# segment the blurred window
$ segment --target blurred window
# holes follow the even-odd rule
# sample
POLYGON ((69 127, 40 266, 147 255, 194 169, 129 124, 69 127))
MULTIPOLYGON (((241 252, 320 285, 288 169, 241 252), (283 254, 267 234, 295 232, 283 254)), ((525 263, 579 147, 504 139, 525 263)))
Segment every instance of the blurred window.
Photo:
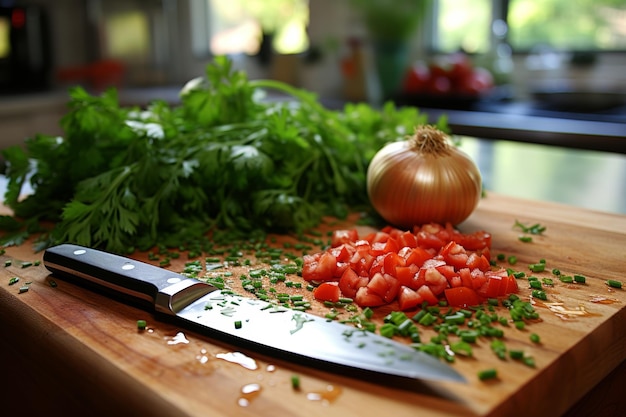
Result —
POLYGON ((508 13, 509 35, 509 41, 514 50, 527 51, 537 46, 544 45, 560 50, 583 51, 626 50, 626 0, 511 0, 508 13))
POLYGON ((435 51, 447 53, 463 50, 469 53, 485 53, 489 50, 494 39, 505 36, 514 51, 527 52, 539 47, 546 47, 557 50, 576 51, 626 51, 626 0, 433 0, 434 23, 432 41, 432 47, 435 51))
POLYGON ((0 15, 0 59, 5 58, 9 55, 10 51, 10 26, 9 19, 0 15))
POLYGON ((487 53, 490 47, 490 28, 492 16, 492 0, 436 0, 433 8, 435 15, 434 49, 439 52, 450 53, 462 50, 468 53, 487 53))
POLYGON ((306 30, 309 16, 308 0, 191 0, 192 36, 192 45, 194 53, 200 56, 209 54, 214 55, 246 53, 253 54, 258 53, 263 34, 272 34, 272 45, 275 51, 282 54, 291 54, 303 52, 309 47, 306 30))
POLYGON ((124 11, 112 14, 105 20, 105 28, 107 41, 105 45, 105 56, 112 58, 124 59, 131 61, 146 59, 150 53, 150 37, 148 20, 145 14, 140 11, 124 11))

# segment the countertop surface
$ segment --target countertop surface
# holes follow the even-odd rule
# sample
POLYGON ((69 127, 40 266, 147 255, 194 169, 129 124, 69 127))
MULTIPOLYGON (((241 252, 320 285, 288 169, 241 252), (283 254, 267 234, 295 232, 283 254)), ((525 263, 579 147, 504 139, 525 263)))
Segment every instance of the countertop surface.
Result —
MULTIPOLYGON (((417 105, 434 123, 441 115, 446 115, 450 126, 455 134, 491 139, 499 139, 579 149, 603 151, 626 154, 626 105, 599 109, 555 109, 530 99, 521 101, 490 99, 467 103, 442 100, 431 101, 427 100, 414 101, 401 98, 396 101, 401 105, 417 105)), ((0 96, 0 117, 11 117, 20 113, 63 109, 68 99, 67 91, 58 91, 11 96, 0 96)), ((180 86, 158 86, 142 88, 122 88, 119 92, 120 104, 125 105, 144 105, 154 100, 159 99, 172 103, 179 103, 180 86)), ((321 100, 331 107, 342 107, 342 100, 321 100)))

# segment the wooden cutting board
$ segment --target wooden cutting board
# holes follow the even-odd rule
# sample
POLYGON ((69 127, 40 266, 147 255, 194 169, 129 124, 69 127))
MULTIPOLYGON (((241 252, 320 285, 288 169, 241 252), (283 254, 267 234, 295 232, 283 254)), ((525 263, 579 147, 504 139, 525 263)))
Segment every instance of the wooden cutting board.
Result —
MULTIPOLYGON (((321 370, 315 370, 248 352, 241 353, 258 368, 248 369, 235 347, 223 345, 162 319, 136 306, 132 306, 56 278, 54 287, 43 265, 22 267, 21 261, 34 262, 42 260, 28 245, 10 248, 0 260, 12 259, 12 266, 0 266, 0 322, 3 375, 11 375, 10 388, 2 390, 1 404, 10 416, 64 413, 68 415, 89 415, 202 416, 283 416, 306 415, 343 416, 352 415, 436 416, 450 415, 475 416, 560 416, 626 359, 626 291, 610 289, 605 282, 609 279, 626 281, 626 216, 596 212, 544 202, 521 200, 489 193, 472 216, 459 227, 464 233, 483 229, 493 234, 492 254, 516 255, 516 270, 527 270, 527 265, 545 258, 548 272, 533 275, 550 276, 553 267, 567 274, 586 275, 586 285, 567 285, 555 280, 555 287, 547 290, 550 302, 561 302, 564 310, 586 311, 586 315, 556 314, 541 303, 535 306, 543 321, 530 324, 523 330, 505 328, 506 347, 523 350, 537 361, 534 369, 511 359, 499 360, 491 351, 487 342, 479 341, 471 358, 458 358, 452 365, 467 378, 468 383, 425 383, 410 387, 389 387, 378 381, 359 381, 321 370), (518 241, 519 231, 512 229, 516 219, 524 223, 540 223, 548 229, 529 244, 518 241), (478 380, 477 371, 492 367, 498 370, 499 379, 486 382, 478 380), (148 330, 140 333, 135 326, 139 318, 148 321, 148 330), (541 335, 540 345, 528 340, 531 332, 541 335), (293 390, 291 376, 299 376, 300 390, 293 390), (19 285, 29 282, 29 290, 19 294, 19 285), (8 286, 11 277, 20 277, 19 284, 8 286), (226 361, 221 355, 239 357, 233 362, 226 361)), ((602 406, 622 408, 617 397, 601 398, 602 406)), ((185 260, 179 259, 168 267, 180 271, 185 260)), ((521 280, 520 296, 527 297, 530 292, 521 280)), ((390 309, 378 309, 375 316, 380 320, 390 309)), ((308 298, 313 298, 308 290, 298 290, 308 298)), ((324 308, 318 305, 312 310, 323 314, 324 308)), ((147 261, 146 253, 135 256, 147 261)))

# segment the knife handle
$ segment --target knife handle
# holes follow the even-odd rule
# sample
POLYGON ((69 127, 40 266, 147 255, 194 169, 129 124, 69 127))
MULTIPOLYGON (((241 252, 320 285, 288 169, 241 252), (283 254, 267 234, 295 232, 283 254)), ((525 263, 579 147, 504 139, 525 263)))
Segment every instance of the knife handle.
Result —
POLYGON ((166 269, 114 254, 73 244, 62 244, 46 249, 43 257, 43 261, 46 268, 57 276, 72 279, 82 279, 98 285, 132 297, 148 301, 159 311, 169 314, 175 314, 179 308, 204 295, 217 289, 204 282, 175 273, 166 269))

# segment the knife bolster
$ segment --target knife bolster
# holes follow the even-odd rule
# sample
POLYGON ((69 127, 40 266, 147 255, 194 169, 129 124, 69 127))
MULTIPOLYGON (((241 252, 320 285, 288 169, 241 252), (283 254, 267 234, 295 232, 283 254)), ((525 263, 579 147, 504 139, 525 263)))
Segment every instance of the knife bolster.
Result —
POLYGON ((159 312, 169 314, 176 314, 183 308, 200 298, 217 289, 210 285, 192 278, 188 278, 178 282, 160 290, 157 295, 155 301, 155 309, 159 312))

